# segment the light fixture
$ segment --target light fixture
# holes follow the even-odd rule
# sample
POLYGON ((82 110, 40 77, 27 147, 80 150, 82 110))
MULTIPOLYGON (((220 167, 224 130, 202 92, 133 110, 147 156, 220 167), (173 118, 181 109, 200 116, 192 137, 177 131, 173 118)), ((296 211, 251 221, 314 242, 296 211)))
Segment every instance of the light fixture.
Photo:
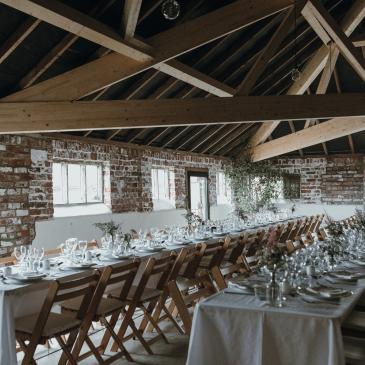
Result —
POLYGON ((167 0, 163 2, 161 9, 163 16, 168 20, 174 20, 179 16, 180 12, 180 5, 178 1, 176 0, 167 0))
POLYGON ((291 71, 291 79, 295 82, 301 79, 301 73, 298 66, 297 53, 297 5, 295 0, 294 2, 294 45, 293 49, 294 57, 294 66, 292 70, 291 71))

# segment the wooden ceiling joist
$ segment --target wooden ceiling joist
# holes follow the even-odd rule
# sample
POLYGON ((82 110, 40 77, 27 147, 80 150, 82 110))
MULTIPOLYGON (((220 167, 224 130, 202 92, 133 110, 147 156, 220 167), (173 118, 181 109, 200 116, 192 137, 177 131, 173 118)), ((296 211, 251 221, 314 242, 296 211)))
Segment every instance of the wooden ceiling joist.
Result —
POLYGON ((294 8, 288 10, 284 18, 274 34, 264 49, 260 54, 252 67, 241 84, 240 84, 238 88, 237 96, 243 96, 248 95, 267 66, 271 59, 277 51, 282 42, 287 35, 290 28, 293 24, 294 8))
MULTIPOLYGON (((38 62, 36 66, 29 71, 26 75, 22 77, 18 84, 21 89, 31 86, 72 46, 79 38, 78 36, 71 33, 69 33, 58 43, 38 62)), ((102 0, 89 12, 90 16, 100 16, 104 14, 116 0, 110 0, 106 2, 102 0)), ((39 22, 41 20, 36 20, 39 22)))
POLYGON ((135 31, 138 23, 138 19, 142 3, 142 0, 125 0, 124 4, 124 8, 122 18, 122 23, 123 35, 125 39, 132 38, 134 37, 135 31))
POLYGON ((15 50, 34 29, 39 25, 41 21, 33 18, 29 18, 21 24, 19 28, 15 30, 9 38, 1 45, 0 50, 0 63, 3 63, 15 50))
POLYGON ((365 117, 355 118, 345 117, 347 118, 335 118, 330 120, 286 136, 278 138, 255 147, 251 150, 253 161, 258 161, 274 157, 294 151, 300 148, 304 148, 345 136, 365 130, 365 117))
POLYGON ((365 82, 365 61, 350 40, 343 30, 339 27, 337 23, 326 10, 321 3, 317 0, 309 0, 306 5, 305 8, 309 9, 309 11, 317 20, 333 40, 333 41, 337 46, 340 52, 362 79, 365 82))
POLYGON ((202 98, 182 99, 117 101, 79 102, 30 102, 4 103, 0 104, 0 133, 16 133, 59 131, 70 131, 95 129, 112 129, 161 127, 214 124, 249 123, 258 121, 287 120, 294 120, 342 117, 347 116, 365 116, 365 94, 342 94, 291 96, 256 96, 229 98, 202 98))
POLYGON ((277 0, 269 2, 265 0, 241 0, 225 6, 215 11, 172 28, 146 40, 147 44, 152 47, 148 54, 144 50, 140 50, 123 40, 112 31, 98 22, 86 16, 75 11, 66 11, 64 5, 57 4, 58 12, 50 9, 49 2, 44 0, 31 1, 27 0, 1 0, 1 2, 25 12, 37 11, 35 15, 64 29, 75 32, 79 35, 99 44, 103 44, 112 49, 123 54, 112 53, 75 69, 4 98, 2 101, 40 101, 75 100, 118 82, 159 64, 235 31, 266 17, 292 6, 292 0, 277 0), (76 15, 80 17, 75 20, 76 15), (67 16, 61 12, 66 12, 67 16))
MULTIPOLYGON (((326 65, 329 57, 329 53, 327 45, 323 45, 313 56, 303 69, 301 74, 301 78, 290 87, 287 93, 289 95, 299 95, 304 93, 317 77, 326 65)), ((348 36, 352 34, 352 33, 365 17, 365 0, 357 0, 347 14, 342 22, 342 31, 348 36)), ((249 141, 249 145, 252 147, 256 146, 265 141, 272 133, 280 123, 281 119, 270 123, 264 123, 253 136, 249 141)))

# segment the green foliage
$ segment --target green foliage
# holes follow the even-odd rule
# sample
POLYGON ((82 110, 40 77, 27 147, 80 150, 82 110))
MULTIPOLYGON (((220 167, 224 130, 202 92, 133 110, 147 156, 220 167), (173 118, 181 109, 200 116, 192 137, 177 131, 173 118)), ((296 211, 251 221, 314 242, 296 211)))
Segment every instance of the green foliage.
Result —
POLYGON ((232 165, 226 166, 225 170, 225 174, 229 177, 236 202, 237 208, 246 213, 251 213, 259 211, 262 208, 267 208, 273 201, 279 197, 280 193, 280 186, 279 182, 282 180, 283 174, 279 169, 272 167, 270 161, 251 162, 251 157, 246 155, 241 158, 234 161, 232 165))
POLYGON ((108 234, 111 235, 113 240, 114 240, 116 234, 120 228, 120 225, 115 223, 112 219, 111 221, 103 223, 94 223, 94 226, 100 230, 104 235, 108 234))

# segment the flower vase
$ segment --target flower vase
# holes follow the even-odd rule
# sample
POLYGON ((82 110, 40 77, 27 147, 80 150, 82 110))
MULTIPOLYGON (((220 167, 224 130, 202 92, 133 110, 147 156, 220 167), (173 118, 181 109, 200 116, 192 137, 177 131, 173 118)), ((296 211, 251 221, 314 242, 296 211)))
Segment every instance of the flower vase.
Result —
POLYGON ((275 264, 270 274, 270 280, 266 287, 266 299, 269 305, 275 307, 282 307, 282 295, 279 283, 277 281, 276 272, 277 268, 275 264))

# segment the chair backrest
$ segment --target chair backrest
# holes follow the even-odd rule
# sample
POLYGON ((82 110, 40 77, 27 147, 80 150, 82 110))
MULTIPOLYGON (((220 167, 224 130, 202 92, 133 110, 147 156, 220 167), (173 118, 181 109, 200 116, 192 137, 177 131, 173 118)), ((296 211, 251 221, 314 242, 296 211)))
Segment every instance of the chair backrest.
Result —
POLYGON ((286 242, 290 234, 293 229, 294 225, 294 222, 292 221, 290 222, 288 222, 282 232, 279 238, 279 242, 286 242))
POLYGON ((241 255, 244 249, 245 245, 245 243, 248 238, 247 234, 241 234, 240 236, 232 237, 231 238, 230 242, 227 248, 224 256, 224 260, 225 262, 229 262, 233 264, 235 264, 241 255))
POLYGON ((199 243, 193 248, 185 248, 181 251, 179 256, 177 260, 176 269, 178 272, 178 276, 181 276, 190 279, 194 278, 199 267, 201 261, 203 257, 205 249, 206 249, 207 245, 206 243, 199 243))
POLYGON ((199 266, 202 268, 210 270, 211 268, 215 266, 219 267, 223 260, 226 251, 229 246, 231 240, 229 236, 228 236, 223 240, 225 241, 221 240, 207 245, 205 249, 199 266))
POLYGON ((82 298, 79 309, 76 314, 77 319, 82 320, 86 315, 100 277, 100 273, 96 270, 91 272, 89 271, 71 278, 65 278, 53 281, 50 286, 48 292, 38 316, 33 332, 31 342, 37 343, 42 334, 44 328, 47 322, 48 318, 53 306, 64 301, 77 298, 82 298))
POLYGON ((299 236, 303 234, 304 232, 305 234, 305 230, 307 226, 309 219, 307 216, 302 222, 302 223, 299 230, 298 231, 296 236, 299 236))
POLYGON ((304 220, 300 219, 296 221, 293 228, 288 237, 288 240, 292 240, 297 236, 300 229, 302 225, 303 221, 304 220))
POLYGON ((162 258, 157 259, 152 257, 148 261, 144 270, 141 278, 138 284, 134 294, 133 302, 138 302, 142 295, 145 288, 147 287, 152 289, 165 290, 170 279, 170 276, 176 260, 177 256, 175 252, 171 252, 171 254, 162 258))
POLYGON ((17 260, 14 256, 8 256, 4 257, 1 257, 0 260, 0 266, 11 266, 16 264, 17 260))

